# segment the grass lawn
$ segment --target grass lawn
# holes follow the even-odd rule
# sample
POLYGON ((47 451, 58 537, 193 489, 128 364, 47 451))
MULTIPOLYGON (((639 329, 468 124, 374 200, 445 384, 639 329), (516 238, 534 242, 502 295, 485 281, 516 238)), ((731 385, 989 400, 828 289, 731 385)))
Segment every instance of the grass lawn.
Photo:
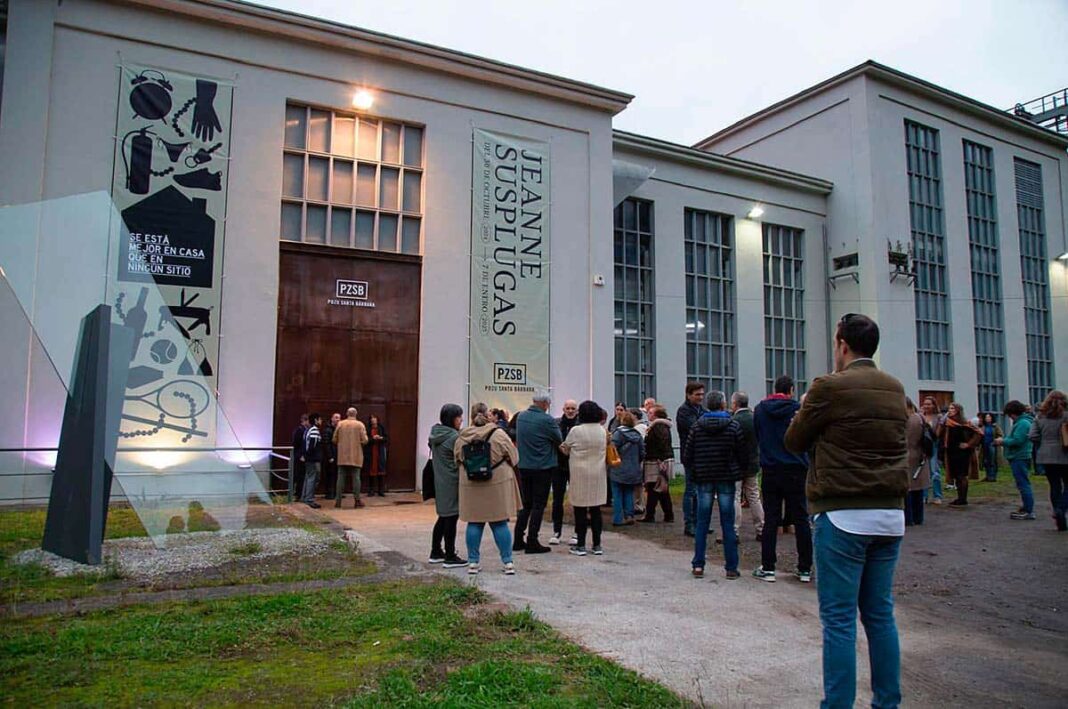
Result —
POLYGON ((322 592, 146 606, 94 613, 81 617, 47 617, 5 621, 0 628, 0 695, 15 705, 129 706, 182 704, 223 706, 276 705, 532 707, 683 706, 684 702, 664 688, 568 642, 528 612, 494 613, 480 590, 447 579, 432 583, 411 581, 376 584, 322 592))
MULTIPOLYGON (((165 577, 147 586, 140 586, 124 580, 119 569, 103 563, 98 573, 59 577, 40 564, 13 564, 11 558, 20 551, 39 546, 43 535, 46 514, 44 509, 0 511, 0 605, 60 600, 129 591, 190 588, 195 587, 316 580, 373 574, 376 569, 373 563, 361 558, 339 539, 329 552, 315 557, 292 555, 264 560, 248 560, 243 558, 260 550, 245 545, 232 548, 233 562, 213 570, 165 577)), ((147 534, 132 508, 117 506, 109 510, 106 538, 143 537, 147 534)), ((324 533, 320 526, 297 519, 277 509, 264 507, 250 517, 251 526, 257 528, 291 526, 324 533)))

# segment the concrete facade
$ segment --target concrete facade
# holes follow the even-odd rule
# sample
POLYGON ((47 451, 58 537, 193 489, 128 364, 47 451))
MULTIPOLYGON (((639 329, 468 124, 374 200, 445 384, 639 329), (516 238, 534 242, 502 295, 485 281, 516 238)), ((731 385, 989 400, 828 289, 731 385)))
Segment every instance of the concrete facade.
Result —
MULTIPOLYGON (((828 195, 832 193, 832 184, 826 181, 639 136, 616 131, 614 157, 655 171, 631 196, 654 204, 655 321, 656 325, 655 396, 672 410, 681 403, 687 379, 686 342, 686 310, 684 242, 684 215, 688 208, 730 216, 732 222, 735 270, 735 327, 737 388, 749 393, 754 402, 765 396, 764 270, 762 228, 765 223, 804 230, 806 379, 829 371, 830 333, 826 315, 824 240, 828 195), (765 211, 758 219, 747 216, 756 204, 765 211)), ((642 402, 626 402, 635 407, 642 402)))
POLYGON ((1068 262, 1056 260, 1065 251, 1068 162, 1068 139, 992 108, 870 61, 741 121, 696 144, 696 148, 810 174, 833 181, 835 186, 828 199, 829 259, 855 251, 859 256, 859 284, 850 279, 837 280, 831 292, 831 321, 848 312, 868 312, 883 326, 883 343, 877 356, 882 366, 900 378, 911 395, 923 390, 952 391, 971 416, 977 409, 976 367, 970 257, 962 139, 989 146, 994 154, 1007 365, 1007 399, 1029 400, 1019 240, 1013 162, 1015 156, 1042 165, 1054 365, 1057 389, 1068 385, 1068 262), (910 243, 909 200, 904 130, 905 119, 939 130, 954 378, 946 381, 920 380, 916 354, 916 312, 913 289, 903 278, 890 282, 886 252, 888 242, 910 243))
MULTIPOLYGON (((879 364, 903 380, 910 395, 922 390, 952 391, 970 414, 976 410, 976 371, 962 138, 989 146, 994 152, 1007 358, 1007 398, 1029 399, 1013 157, 1042 165, 1055 371, 1059 388, 1068 388, 1068 262, 1055 260, 1066 249, 1067 139, 961 96, 873 63, 862 65, 716 133, 692 148, 612 130, 612 117, 630 102, 626 94, 402 39, 228 0, 10 0, 0 122, 0 205, 21 205, 111 191, 120 63, 124 61, 228 80, 234 87, 221 323, 219 393, 238 439, 245 448, 263 450, 279 443, 272 440, 285 108, 288 102, 350 112, 354 90, 368 86, 376 97, 370 116, 424 126, 422 273, 418 432, 428 431, 444 401, 466 401, 472 128, 481 128, 548 141, 551 154, 551 384, 558 398, 592 398, 607 406, 613 399, 613 158, 654 171, 630 196, 654 204, 655 396, 673 410, 681 402, 687 377, 684 215, 688 208, 729 216, 734 240, 736 385, 758 400, 766 391, 762 233, 765 223, 804 231, 805 380, 829 371, 832 325, 846 312, 870 313, 884 329, 879 364), (904 278, 891 281, 886 242, 910 242, 910 228, 903 123, 907 118, 940 131, 954 377, 948 381, 923 381, 918 378, 914 291, 904 278), (856 252, 854 277, 834 278, 833 258, 856 252), (758 219, 747 216, 756 204, 765 210, 758 219)), ((0 414, 3 446, 48 447, 52 433, 31 425, 27 411, 41 386, 33 372, 45 370, 27 341, 15 364, 0 371, 5 397, 0 414)), ((0 501, 38 501, 48 495, 48 461, 35 462, 34 477, 0 476, 0 501)))
MULTIPOLYGON (((629 103, 628 95, 408 41, 226 0, 191 3, 166 0, 68 0, 62 3, 15 0, 10 4, 4 90, 0 123, 0 204, 16 205, 111 189, 119 62, 123 60, 234 81, 233 130, 226 229, 219 380, 220 398, 243 447, 270 448, 272 432, 284 120, 286 101, 350 111, 354 89, 367 85, 376 95, 372 115, 425 126, 424 232, 418 431, 428 431, 444 401, 466 401, 472 129, 476 127, 548 141, 552 155, 551 232, 553 301, 581 303, 582 307, 555 309, 551 321, 551 341, 569 345, 551 350, 552 386, 575 395, 611 400, 612 372, 594 364, 611 361, 611 320, 594 314, 612 312, 611 290, 592 287, 590 273, 611 273, 611 117, 629 103)), ((0 478, 0 498, 40 499, 47 496, 48 477, 28 487, 15 477, 0 478)), ((32 374, 5 394, 4 417, 22 422, 32 374)))

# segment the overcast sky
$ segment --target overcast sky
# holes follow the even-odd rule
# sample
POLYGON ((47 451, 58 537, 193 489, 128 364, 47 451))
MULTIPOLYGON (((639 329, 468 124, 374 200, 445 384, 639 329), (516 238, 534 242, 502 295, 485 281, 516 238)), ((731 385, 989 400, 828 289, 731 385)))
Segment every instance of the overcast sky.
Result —
POLYGON ((870 58, 1002 109, 1065 88, 1068 84, 1068 0, 898 0, 889 3, 872 0, 707 0, 703 2, 575 0, 395 0, 371 2, 351 0, 255 0, 260 3, 462 51, 635 94, 635 100, 614 122, 618 128, 689 145, 744 116, 870 58))

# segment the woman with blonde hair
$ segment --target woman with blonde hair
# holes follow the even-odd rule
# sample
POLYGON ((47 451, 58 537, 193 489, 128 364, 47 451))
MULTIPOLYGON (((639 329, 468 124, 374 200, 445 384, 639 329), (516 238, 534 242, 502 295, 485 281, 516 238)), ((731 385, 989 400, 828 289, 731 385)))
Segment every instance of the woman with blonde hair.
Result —
POLYGON ((969 481, 973 466, 977 472, 976 448, 982 440, 982 432, 968 421, 961 403, 954 402, 949 405, 946 418, 939 436, 944 457, 944 466, 950 478, 954 480, 957 486, 957 499, 948 504, 957 510, 968 505, 967 497, 969 481))
POLYGON ((1038 464, 1043 466, 1049 483, 1051 504, 1053 508, 1053 517, 1058 531, 1068 531, 1068 521, 1065 516, 1068 511, 1068 448, 1064 444, 1066 440, 1064 431, 1068 423, 1068 398, 1063 391, 1055 390, 1048 395, 1039 408, 1038 416, 1030 430, 1029 438, 1037 447, 1036 459, 1038 464))
POLYGON ((618 416, 619 425, 612 434, 611 439, 621 459, 621 464, 611 469, 609 474, 612 490, 613 518, 613 526, 631 525, 635 524, 634 499, 633 491, 635 486, 643 481, 643 475, 641 462, 645 454, 644 438, 634 428, 637 422, 633 414, 625 410, 618 416))
POLYGON ((485 524, 489 525, 503 565, 502 572, 506 575, 515 575, 515 569, 512 558, 512 538, 509 522, 516 516, 520 503, 520 494, 515 471, 519 461, 518 451, 505 430, 490 421, 486 404, 476 404, 472 409, 472 425, 460 431, 454 445, 454 455, 460 469, 459 480, 459 518, 467 523, 465 535, 468 555, 468 573, 472 576, 481 572, 480 550, 485 524), (490 478, 483 480, 471 480, 465 465, 465 446, 484 440, 489 444, 490 478))

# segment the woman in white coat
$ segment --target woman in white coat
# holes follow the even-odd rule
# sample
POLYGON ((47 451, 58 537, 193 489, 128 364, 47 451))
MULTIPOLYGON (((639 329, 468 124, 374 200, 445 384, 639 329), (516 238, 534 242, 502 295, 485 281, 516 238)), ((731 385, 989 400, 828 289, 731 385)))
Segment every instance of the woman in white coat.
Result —
POLYGON ((570 547, 570 553, 577 556, 585 556, 587 552, 585 544, 587 528, 592 528, 592 550, 595 555, 602 555, 601 539, 602 527, 601 506, 607 501, 607 489, 605 471, 607 432, 601 424, 602 412, 598 404, 592 401, 584 401, 578 407, 578 424, 571 429, 560 449, 569 456, 570 476, 569 500, 574 510, 577 545, 570 547))

